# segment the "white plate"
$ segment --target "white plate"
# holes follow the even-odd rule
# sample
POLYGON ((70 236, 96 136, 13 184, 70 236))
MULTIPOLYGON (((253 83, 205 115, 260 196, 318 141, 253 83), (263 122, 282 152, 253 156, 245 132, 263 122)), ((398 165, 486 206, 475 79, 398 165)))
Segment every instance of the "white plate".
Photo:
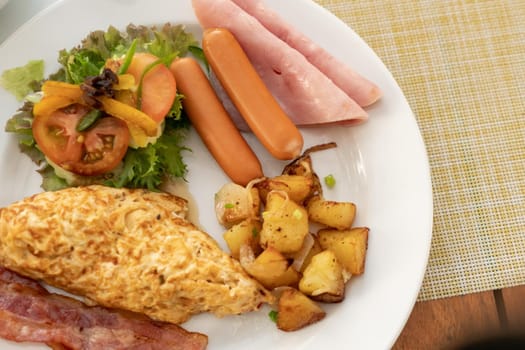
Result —
MULTIPOLYGON (((377 83, 384 91, 384 98, 369 110, 371 119, 363 125, 351 128, 334 127, 303 130, 307 146, 328 141, 337 141, 339 148, 314 155, 314 165, 321 177, 333 173, 337 181, 335 189, 325 191, 329 198, 356 202, 358 209, 356 224, 371 227, 365 275, 350 280, 345 301, 339 304, 324 306, 328 315, 323 321, 294 333, 279 332, 267 316, 268 309, 247 315, 218 319, 209 315, 199 315, 183 326, 188 329, 209 334, 209 349, 319 349, 324 348, 385 349, 391 346, 402 329, 415 302, 423 277, 430 247, 432 224, 432 199, 429 169, 425 148, 415 119, 402 92, 382 62, 357 34, 329 12, 309 0, 282 1, 268 0, 268 4, 325 48, 377 83)), ((137 24, 161 24, 168 21, 185 24, 199 36, 199 29, 189 0, 99 0, 83 1, 63 0, 29 21, 0 47, 0 71, 24 64, 31 59, 45 59, 48 74, 57 69, 56 56, 60 49, 73 47, 91 30, 107 28, 110 24, 122 29, 130 22, 137 24)), ((227 180, 195 135, 191 135, 189 144, 193 151, 186 159, 189 165, 189 189, 197 201, 200 224, 224 246, 221 229, 215 221, 213 211, 213 194, 227 180)), ((0 206, 4 206, 27 195, 39 192, 40 178, 31 162, 18 151, 14 137, 4 134, 0 139, 0 206)), ((3 89, 0 93, 0 122, 1 126, 20 104, 3 89)), ((259 156, 268 175, 278 174, 284 164, 273 161, 254 139, 248 137, 259 156)), ((0 340, 1 349, 46 348, 39 345, 22 345, 0 340)))

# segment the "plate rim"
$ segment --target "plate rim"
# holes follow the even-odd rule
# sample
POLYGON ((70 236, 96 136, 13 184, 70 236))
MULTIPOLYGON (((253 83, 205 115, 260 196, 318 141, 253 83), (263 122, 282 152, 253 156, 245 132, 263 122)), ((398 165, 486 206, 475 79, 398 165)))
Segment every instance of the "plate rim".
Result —
MULTIPOLYGON (((426 223, 428 231, 426 254, 424 261, 424 266, 420 268, 420 272, 417 277, 419 286, 418 291, 413 294, 409 303, 412 305, 409 310, 406 310, 403 321, 392 340, 390 346, 395 341, 401 332, 408 318, 417 299, 424 277, 430 252, 433 222, 433 197, 430 166, 427 150, 420 130, 417 124, 417 120, 409 104, 400 87, 395 80, 392 74, 387 68, 379 57, 365 41, 348 25, 324 7, 311 0, 301 0, 302 4, 309 6, 314 11, 321 11, 324 16, 331 17, 338 27, 343 27, 347 30, 351 31, 373 54, 375 59, 384 67, 384 71, 388 72, 390 78, 395 84, 402 96, 407 107, 410 112, 410 117, 416 125, 418 132, 420 147, 424 156, 425 165, 423 168, 425 175, 428 194, 426 206, 429 210, 429 216, 426 223)), ((14 40, 20 35, 19 32, 26 30, 41 18, 47 16, 63 6, 75 2, 72 0, 59 0, 38 13, 12 33, 0 46, 0 52, 14 40)), ((135 3, 140 2, 145 0, 134 1, 135 3)))

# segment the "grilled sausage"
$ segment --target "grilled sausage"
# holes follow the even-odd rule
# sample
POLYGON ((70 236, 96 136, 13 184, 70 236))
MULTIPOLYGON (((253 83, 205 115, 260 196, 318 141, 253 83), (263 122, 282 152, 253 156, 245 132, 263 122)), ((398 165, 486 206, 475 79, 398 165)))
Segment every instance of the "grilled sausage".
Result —
POLYGON ((282 160, 293 159, 299 155, 303 146, 303 138, 299 130, 288 117, 266 87, 234 36, 229 30, 222 28, 210 28, 204 32, 202 44, 205 55, 217 77, 250 128, 267 150, 276 158, 282 160))
POLYGON ((257 157, 233 123, 216 95, 207 78, 198 63, 193 58, 185 57, 176 60, 171 64, 170 68, 175 77, 179 90, 184 96, 182 103, 193 125, 210 152, 224 171, 235 183, 245 186, 249 181, 263 176, 262 167, 257 157))

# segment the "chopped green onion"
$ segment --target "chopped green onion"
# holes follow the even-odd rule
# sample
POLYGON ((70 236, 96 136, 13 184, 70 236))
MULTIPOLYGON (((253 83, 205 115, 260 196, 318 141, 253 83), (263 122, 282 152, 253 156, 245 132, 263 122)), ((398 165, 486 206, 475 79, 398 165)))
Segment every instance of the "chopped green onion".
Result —
POLYGON ((232 203, 227 203, 223 206, 227 209, 231 209, 234 208, 234 204, 232 203))
POLYGON ((293 215, 294 218, 298 220, 302 219, 303 215, 301 211, 299 209, 295 209, 292 215, 293 215))
POLYGON ((276 322, 277 322, 278 314, 279 313, 275 310, 271 310, 268 315, 271 321, 276 322))
POLYGON ((126 53, 123 63, 120 67, 118 73, 118 74, 122 74, 126 73, 132 61, 132 59, 135 53, 137 44, 137 39, 135 38, 132 42, 129 48, 126 53))
POLYGON ((331 174, 324 177, 325 184, 330 188, 333 188, 335 186, 336 182, 336 181, 333 175, 331 174))
POLYGON ((98 119, 102 114, 101 110, 93 109, 82 117, 78 123, 76 127, 76 130, 80 132, 86 130, 92 126, 98 119))
POLYGON ((157 65, 162 63, 162 60, 158 59, 151 63, 151 64, 147 65, 143 72, 142 72, 137 89, 137 109, 141 110, 142 102, 142 97, 143 81, 146 74, 152 69, 157 66, 157 65))
POLYGON ((257 228, 254 227, 252 230, 252 237, 255 238, 257 237, 259 233, 257 229, 257 228))

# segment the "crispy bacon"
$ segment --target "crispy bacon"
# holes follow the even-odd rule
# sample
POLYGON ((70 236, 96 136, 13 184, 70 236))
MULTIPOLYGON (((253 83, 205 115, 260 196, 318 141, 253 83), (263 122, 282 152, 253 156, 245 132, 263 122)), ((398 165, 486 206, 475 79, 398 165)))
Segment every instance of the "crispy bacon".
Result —
POLYGON ((189 332, 176 325, 154 321, 141 315, 96 306, 90 307, 74 299, 64 296, 50 293, 38 283, 1 267, 0 268, 0 337, 17 342, 37 342, 46 343, 54 349, 84 349, 88 350, 105 349, 163 350, 167 349, 182 350, 191 350, 206 349, 208 336, 198 333, 189 332))

